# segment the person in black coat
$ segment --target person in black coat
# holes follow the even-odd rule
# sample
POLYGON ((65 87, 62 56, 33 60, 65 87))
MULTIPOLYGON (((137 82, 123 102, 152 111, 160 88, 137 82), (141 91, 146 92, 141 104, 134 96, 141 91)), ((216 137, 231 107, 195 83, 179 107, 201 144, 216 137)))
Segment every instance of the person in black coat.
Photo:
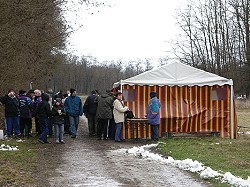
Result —
POLYGON ((96 135, 96 119, 97 103, 96 104, 95 100, 97 97, 96 91, 92 91, 91 93, 92 94, 88 96, 84 104, 83 109, 84 114, 88 120, 88 126, 89 132, 89 136, 93 136, 96 135))
POLYGON ((15 91, 12 89, 10 89, 7 95, 0 97, 0 102, 4 104, 5 105, 5 109, 6 127, 6 136, 11 138, 12 132, 14 129, 15 138, 18 138, 18 136, 20 132, 20 125, 19 121, 20 109, 20 104, 19 100, 15 95, 15 91))
POLYGON ((48 131, 49 131, 48 127, 49 123, 49 119, 52 115, 52 111, 51 110, 49 102, 48 104, 49 99, 49 95, 45 93, 43 93, 42 96, 42 101, 38 104, 37 111, 37 116, 39 120, 39 124, 41 131, 41 135, 40 133, 39 140, 37 140, 41 143, 50 143, 47 140, 48 131))

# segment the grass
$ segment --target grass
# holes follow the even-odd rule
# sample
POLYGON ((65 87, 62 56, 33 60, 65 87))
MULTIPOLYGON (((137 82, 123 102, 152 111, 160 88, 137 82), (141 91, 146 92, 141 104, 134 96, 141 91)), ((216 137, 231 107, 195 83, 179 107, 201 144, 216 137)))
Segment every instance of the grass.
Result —
MULTIPOLYGON (((160 144, 160 151, 163 155, 170 156, 178 160, 183 160, 189 158, 193 160, 196 160, 202 163, 206 166, 210 167, 214 170, 219 171, 222 173, 229 172, 236 176, 246 179, 249 175, 250 171, 250 159, 249 155, 250 151, 250 136, 244 135, 234 140, 218 138, 208 138, 210 137, 202 138, 180 138, 166 139, 160 140, 167 144, 160 144)), ((222 184, 218 181, 213 179, 209 181, 213 183, 213 186, 230 186, 226 184, 222 184)))
POLYGON ((21 143, 17 143, 16 141, 12 139, 13 140, 4 141, 0 141, 0 145, 3 144, 11 146, 18 146, 19 151, 0 151, 0 163, 1 167, 0 174, 0 186, 24 186, 28 184, 35 184, 35 180, 32 176, 32 172, 36 171, 38 162, 37 157, 38 159, 35 143, 32 141, 26 141, 21 143))

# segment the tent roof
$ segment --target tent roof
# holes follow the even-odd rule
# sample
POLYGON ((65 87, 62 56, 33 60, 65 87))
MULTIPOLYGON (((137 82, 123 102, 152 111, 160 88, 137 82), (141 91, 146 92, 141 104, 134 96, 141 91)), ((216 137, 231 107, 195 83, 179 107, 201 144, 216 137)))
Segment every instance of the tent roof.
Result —
POLYGON ((114 83, 113 87, 118 87, 120 84, 125 85, 123 84, 136 85, 157 85, 162 86, 166 85, 171 86, 192 86, 196 85, 200 86, 209 85, 209 86, 216 85, 223 85, 227 84, 229 85, 233 85, 233 83, 232 79, 227 79, 223 77, 204 71, 190 66, 179 62, 172 62, 160 67, 156 69, 150 70, 130 78, 114 83))

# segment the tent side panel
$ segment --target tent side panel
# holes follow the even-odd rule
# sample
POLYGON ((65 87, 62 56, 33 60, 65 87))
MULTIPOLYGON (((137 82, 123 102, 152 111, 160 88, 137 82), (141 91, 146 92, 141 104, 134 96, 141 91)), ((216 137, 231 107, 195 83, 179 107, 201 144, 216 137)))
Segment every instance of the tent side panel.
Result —
MULTIPOLYGON (((145 118, 147 106, 150 100, 150 96, 149 95, 151 91, 156 91, 161 104, 160 117, 161 115, 161 122, 159 128, 159 135, 166 132, 179 132, 183 133, 186 132, 190 133, 199 132, 220 132, 222 137, 230 137, 230 99, 229 95, 230 93, 229 86, 191 86, 193 87, 185 86, 181 87, 175 86, 142 86, 136 85, 132 86, 128 85, 123 85, 123 92, 125 103, 134 113, 136 118, 145 118)), ((145 127, 139 126, 138 133, 140 138, 145 138, 145 127)), ((129 138, 131 138, 130 134, 129 138)))

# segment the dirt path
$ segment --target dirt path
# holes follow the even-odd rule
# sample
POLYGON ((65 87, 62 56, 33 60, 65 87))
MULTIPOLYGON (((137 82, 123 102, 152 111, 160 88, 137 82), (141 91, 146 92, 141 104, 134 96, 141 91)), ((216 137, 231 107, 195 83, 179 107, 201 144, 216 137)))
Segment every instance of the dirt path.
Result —
POLYGON ((167 165, 153 161, 137 158, 133 156, 127 155, 126 156, 114 150, 122 148, 131 148, 134 146, 139 146, 143 145, 143 142, 138 142, 128 141, 120 143, 117 143, 111 140, 103 141, 105 140, 98 140, 95 138, 89 138, 87 134, 86 119, 82 117, 79 129, 79 136, 75 139, 71 139, 70 136, 65 136, 65 140, 66 144, 54 144, 44 148, 47 156, 49 157, 48 161, 44 162, 43 168, 49 172, 43 172, 47 179, 40 180, 42 185, 60 187, 68 187, 95 186, 102 187, 106 186, 109 187, 122 186, 126 187, 141 186, 174 186, 178 187, 185 186, 191 186, 196 187, 203 186, 207 186, 204 182, 196 180, 188 173, 167 165))

